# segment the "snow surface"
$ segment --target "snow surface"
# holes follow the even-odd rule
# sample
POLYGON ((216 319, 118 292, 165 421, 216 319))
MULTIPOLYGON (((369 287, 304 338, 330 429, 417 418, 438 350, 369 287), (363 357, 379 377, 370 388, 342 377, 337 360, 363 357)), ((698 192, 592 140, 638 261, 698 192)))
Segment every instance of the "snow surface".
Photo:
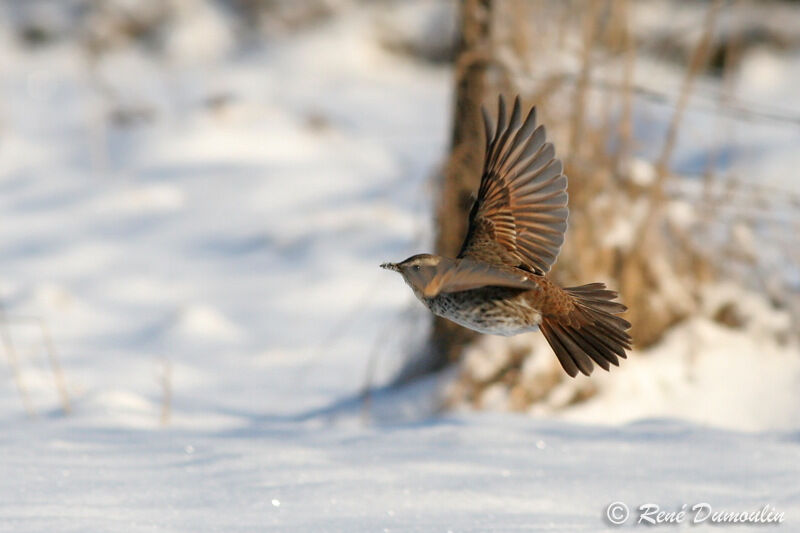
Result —
MULTIPOLYGON (((797 349, 790 344, 760 345, 775 332, 738 334, 703 320, 685 326, 710 349, 695 367, 686 335, 677 332, 647 358, 629 360, 591 403, 528 417, 497 413, 440 414, 437 387, 453 378, 447 373, 399 390, 380 390, 363 402, 358 396, 366 381, 385 384, 425 332, 426 317, 402 283, 376 266, 426 248, 432 175, 446 146, 450 71, 392 54, 379 45, 373 10, 353 10, 318 27, 247 49, 235 47, 236 29, 224 11, 205 3, 184 1, 164 58, 134 46, 120 46, 93 62, 71 39, 32 49, 20 46, 6 17, 0 19, 0 297, 19 361, 20 377, 36 415, 26 416, 9 365, 0 366, 0 531, 596 531, 606 529, 605 506, 615 500, 634 506, 653 501, 670 510, 706 500, 719 509, 750 511, 769 504, 786 515, 785 531, 800 525, 800 422, 797 418, 797 349), (43 318, 60 356, 73 411, 65 417, 45 354, 41 329, 31 317, 43 318), (698 382, 682 372, 696 369, 698 382)), ((792 164, 790 137, 763 136, 775 160, 770 181, 792 164)), ((678 165, 690 157, 682 144, 678 165)))
MULTIPOLYGON (((2 524, 3 531, 482 531, 599 531, 611 529, 604 520, 605 506, 614 501, 626 502, 632 507, 651 502, 673 511, 688 503, 710 502, 716 509, 755 510, 768 503, 787 516, 781 531, 795 529, 800 511, 800 495, 796 481, 800 471, 800 434, 744 434, 700 428, 660 419, 612 429, 533 420, 515 416, 494 414, 439 418, 433 421, 374 427, 301 427, 261 419, 229 431, 173 429, 167 431, 117 430, 61 420, 11 427, 3 431, 2 524)), ((737 526, 736 531, 772 529, 768 526, 737 526)))

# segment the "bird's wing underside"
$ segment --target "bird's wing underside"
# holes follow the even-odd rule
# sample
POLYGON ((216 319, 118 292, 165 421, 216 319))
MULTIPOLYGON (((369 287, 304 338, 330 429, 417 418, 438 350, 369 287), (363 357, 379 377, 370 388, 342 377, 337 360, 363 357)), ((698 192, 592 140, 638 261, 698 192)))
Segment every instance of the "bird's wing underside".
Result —
POLYGON ((489 264, 468 259, 458 259, 445 268, 438 269, 436 273, 424 287, 423 292, 426 297, 433 297, 440 293, 452 293, 490 286, 495 287, 502 287, 525 290, 538 289, 538 284, 530 279, 527 273, 519 270, 515 272, 510 269, 498 268, 489 264))
POLYGON ((499 100, 498 123, 494 129, 486 109, 482 107, 486 136, 486 149, 484 167, 477 200, 470 214, 469 229, 459 256, 525 268, 539 274, 545 274, 555 262, 564 239, 568 214, 566 189, 567 181, 561 161, 556 159, 553 145, 547 141, 544 126, 537 126, 534 107, 522 121, 519 98, 515 99, 510 118, 506 118, 506 104, 502 95, 499 100))

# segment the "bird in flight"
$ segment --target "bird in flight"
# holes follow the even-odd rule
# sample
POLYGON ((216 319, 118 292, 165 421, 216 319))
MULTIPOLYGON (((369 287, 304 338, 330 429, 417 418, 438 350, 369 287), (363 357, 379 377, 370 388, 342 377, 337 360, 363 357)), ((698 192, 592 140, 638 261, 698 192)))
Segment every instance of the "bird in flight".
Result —
POLYGON ((467 234, 458 256, 451 258, 430 254, 418 254, 398 263, 383 263, 381 267, 400 273, 417 298, 435 314, 478 332, 509 336, 540 329, 566 372, 573 377, 580 372, 589 376, 596 364, 605 370, 619 363, 631 346, 630 323, 617 315, 627 310, 626 306, 614 300, 618 295, 600 282, 569 288, 558 287, 547 275, 561 248, 567 226, 568 211, 567 179, 552 144, 547 142, 544 125, 536 126, 536 109, 532 108, 523 121, 519 97, 515 99, 510 117, 506 116, 506 101, 500 96, 496 129, 486 109, 482 108, 486 141, 483 171, 477 198, 471 209, 467 234))

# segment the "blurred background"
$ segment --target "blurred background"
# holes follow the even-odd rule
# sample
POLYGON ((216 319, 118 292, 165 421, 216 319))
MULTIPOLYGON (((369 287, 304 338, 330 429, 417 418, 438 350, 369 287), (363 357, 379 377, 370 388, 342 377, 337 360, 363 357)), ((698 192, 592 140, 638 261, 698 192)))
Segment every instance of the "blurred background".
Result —
POLYGON ((0 422, 9 425, 26 418, 67 416, 98 427, 223 429, 270 419, 302 419, 315 415, 374 420, 414 420, 444 410, 500 410, 606 425, 651 417, 676 417, 714 426, 751 430, 800 427, 800 351, 797 336, 800 313, 800 101, 800 3, 775 0, 470 0, 463 2, 440 0, 4 0, 0 5, 0 339, 3 351, 0 422), (564 375, 539 332, 504 339, 472 336, 434 321, 398 278, 377 265, 434 249, 447 252, 460 243, 470 191, 476 189, 483 142, 477 111, 482 103, 494 108, 499 93, 536 106, 570 178, 570 227, 554 275, 564 285, 603 281, 620 292, 633 326, 635 350, 619 369, 573 380, 564 375))

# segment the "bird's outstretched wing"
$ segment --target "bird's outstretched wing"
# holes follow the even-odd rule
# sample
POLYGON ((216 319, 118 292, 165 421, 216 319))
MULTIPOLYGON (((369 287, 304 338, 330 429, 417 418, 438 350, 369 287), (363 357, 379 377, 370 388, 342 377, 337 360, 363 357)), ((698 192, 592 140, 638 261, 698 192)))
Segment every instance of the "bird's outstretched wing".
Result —
POLYGON ((494 128, 485 108, 482 108, 486 135, 486 149, 483 173, 477 199, 470 214, 469 228, 459 256, 477 260, 519 267, 540 274, 548 272, 556 259, 564 239, 568 217, 566 181, 561 161, 556 159, 553 145, 547 141, 544 126, 537 126, 534 107, 522 121, 519 97, 515 98, 510 118, 506 118, 506 106, 504 98, 499 96, 498 126, 494 128))

